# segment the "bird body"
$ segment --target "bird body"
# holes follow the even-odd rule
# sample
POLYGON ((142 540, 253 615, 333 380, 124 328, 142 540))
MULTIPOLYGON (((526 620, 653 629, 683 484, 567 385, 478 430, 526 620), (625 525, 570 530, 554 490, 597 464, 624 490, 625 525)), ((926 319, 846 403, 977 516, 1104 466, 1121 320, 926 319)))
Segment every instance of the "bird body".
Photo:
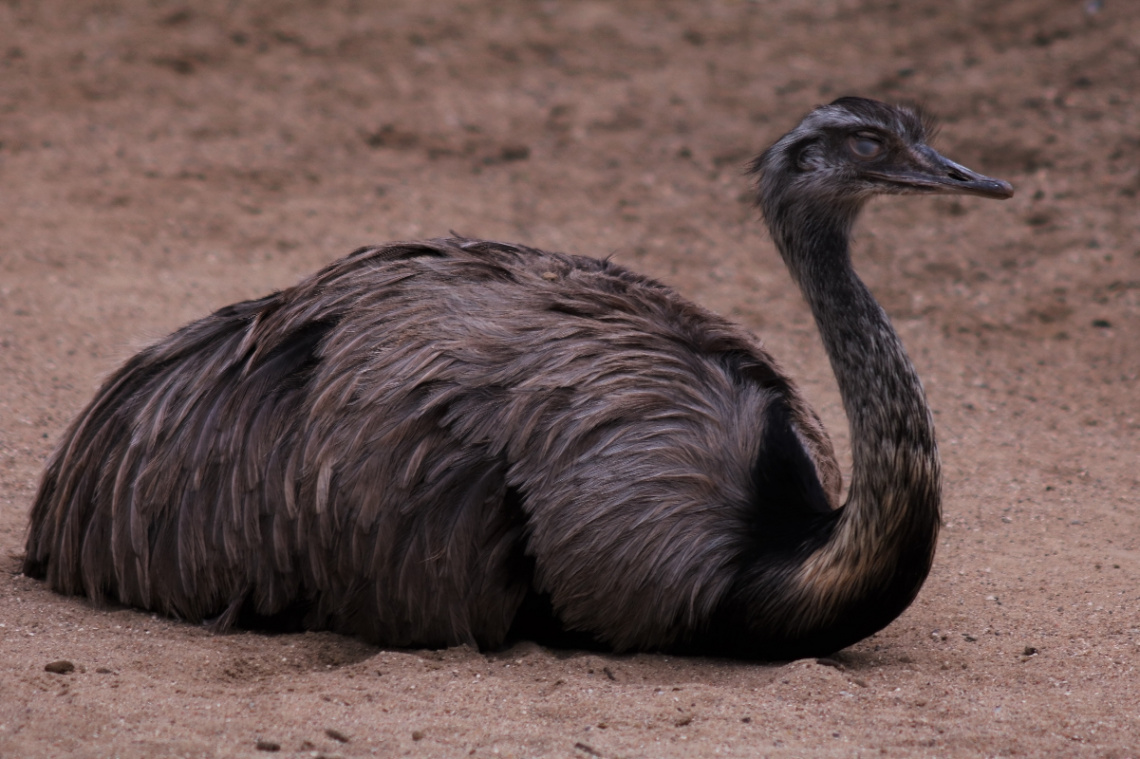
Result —
MULTIPOLYGON (((848 504, 840 505, 841 476, 830 441, 800 393, 753 336, 663 286, 608 261, 550 253, 512 244, 455 238, 363 248, 286 291, 219 310, 141 352, 111 377, 71 427, 49 463, 33 508, 24 570, 62 592, 116 600, 192 621, 337 630, 390 646, 501 645, 513 629, 549 623, 619 650, 670 650, 770 658, 832 652, 884 627, 910 603, 930 568, 939 517, 939 472, 932 425, 918 379, 885 315, 851 269, 846 238, 865 193, 829 216, 818 188, 797 174, 831 168, 825 149, 803 140, 832 128, 849 137, 875 116, 884 134, 916 129, 918 116, 870 100, 823 107, 758 161, 761 210, 820 327, 850 417, 855 462, 848 504)), ((967 191, 1001 197, 1009 186, 969 174, 967 191)))

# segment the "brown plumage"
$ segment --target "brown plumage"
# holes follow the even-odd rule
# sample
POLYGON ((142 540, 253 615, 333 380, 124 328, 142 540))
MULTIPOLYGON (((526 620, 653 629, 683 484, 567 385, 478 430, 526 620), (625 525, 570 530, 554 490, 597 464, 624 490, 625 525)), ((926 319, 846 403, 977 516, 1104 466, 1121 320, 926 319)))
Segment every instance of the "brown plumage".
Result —
POLYGON ((828 653, 882 628, 910 603, 930 568, 939 517, 939 472, 932 426, 920 384, 885 316, 851 269, 846 239, 862 203, 873 193, 932 190, 1008 197, 1010 187, 951 163, 926 146, 926 126, 913 110, 848 97, 817 110, 757 160, 759 204, 790 270, 811 304, 839 382, 852 430, 854 469, 848 504, 839 505, 840 474, 828 436, 793 384, 753 336, 658 284, 612 263, 502 243, 455 238, 363 248, 286 291, 222 309, 142 351, 111 377, 68 431, 48 465, 32 513, 24 570, 62 592, 114 600, 197 622, 337 630, 390 646, 501 645, 509 633, 569 631, 616 649, 677 650, 769 658, 828 653))

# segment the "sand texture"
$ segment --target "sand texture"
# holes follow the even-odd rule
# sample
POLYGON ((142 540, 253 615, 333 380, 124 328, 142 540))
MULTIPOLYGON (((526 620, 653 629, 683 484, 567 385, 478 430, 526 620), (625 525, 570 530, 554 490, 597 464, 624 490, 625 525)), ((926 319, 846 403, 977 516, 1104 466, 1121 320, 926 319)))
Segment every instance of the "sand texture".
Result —
POLYGON ((541 2, 0 0, 0 757, 298 756, 655 757, 724 756, 1138 756, 1140 744, 1140 4, 1129 0, 654 2, 541 2), (963 164, 1014 183, 1014 199, 890 198, 873 202, 857 229, 855 265, 891 316, 924 381, 935 415, 946 477, 943 529, 933 572, 914 605, 886 630, 827 659, 777 664, 556 650, 525 642, 502 652, 382 650, 331 633, 215 635, 198 626, 58 595, 19 573, 28 512, 46 456, 105 376, 142 346, 219 307, 284 287, 362 244, 458 233, 613 259, 655 277, 759 334, 801 384, 849 462, 845 416, 813 322, 751 206, 744 164, 815 105, 847 94, 922 102, 943 119, 936 147, 963 164))

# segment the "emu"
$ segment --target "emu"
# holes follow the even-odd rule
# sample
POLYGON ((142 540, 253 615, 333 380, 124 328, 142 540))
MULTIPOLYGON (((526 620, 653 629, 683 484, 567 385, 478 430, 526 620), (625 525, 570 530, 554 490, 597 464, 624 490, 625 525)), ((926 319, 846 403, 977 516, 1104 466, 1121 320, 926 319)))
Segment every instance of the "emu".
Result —
POLYGON ((955 164, 927 146, 932 123, 915 109, 848 97, 817 108, 753 162, 760 211, 821 332, 849 421, 853 464, 848 498, 840 504, 841 476, 831 441, 797 387, 752 335, 663 286, 611 262, 483 240, 451 238, 362 248, 287 290, 221 309, 143 350, 109 378, 68 430, 48 464, 31 513, 24 571, 63 593, 119 602, 217 628, 330 629, 392 647, 500 646, 518 631, 562 632, 619 651, 648 650, 772 659, 828 654, 882 629, 912 602, 931 567, 940 518, 940 467, 932 421, 919 379, 887 317, 851 267, 849 233, 867 199, 876 194, 955 193, 1008 199, 1012 186, 955 164))

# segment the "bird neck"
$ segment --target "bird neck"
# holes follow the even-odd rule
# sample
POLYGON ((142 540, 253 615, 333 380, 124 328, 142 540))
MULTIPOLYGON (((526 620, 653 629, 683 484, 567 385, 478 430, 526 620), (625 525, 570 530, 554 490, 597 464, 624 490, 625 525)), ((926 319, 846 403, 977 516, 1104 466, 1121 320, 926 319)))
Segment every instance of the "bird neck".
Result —
POLYGON ((854 604, 899 605, 896 615, 911 602, 929 571, 940 521, 940 467, 932 420, 920 380, 888 318, 850 264, 849 234, 858 208, 841 219, 823 212, 813 216, 808 207, 800 212, 809 216, 772 229, 778 245, 811 308, 837 380, 849 424, 853 462, 849 495, 829 541, 803 564, 801 577, 808 595, 824 595, 816 609, 837 609, 854 604), (811 230, 806 236, 793 230, 811 230))

